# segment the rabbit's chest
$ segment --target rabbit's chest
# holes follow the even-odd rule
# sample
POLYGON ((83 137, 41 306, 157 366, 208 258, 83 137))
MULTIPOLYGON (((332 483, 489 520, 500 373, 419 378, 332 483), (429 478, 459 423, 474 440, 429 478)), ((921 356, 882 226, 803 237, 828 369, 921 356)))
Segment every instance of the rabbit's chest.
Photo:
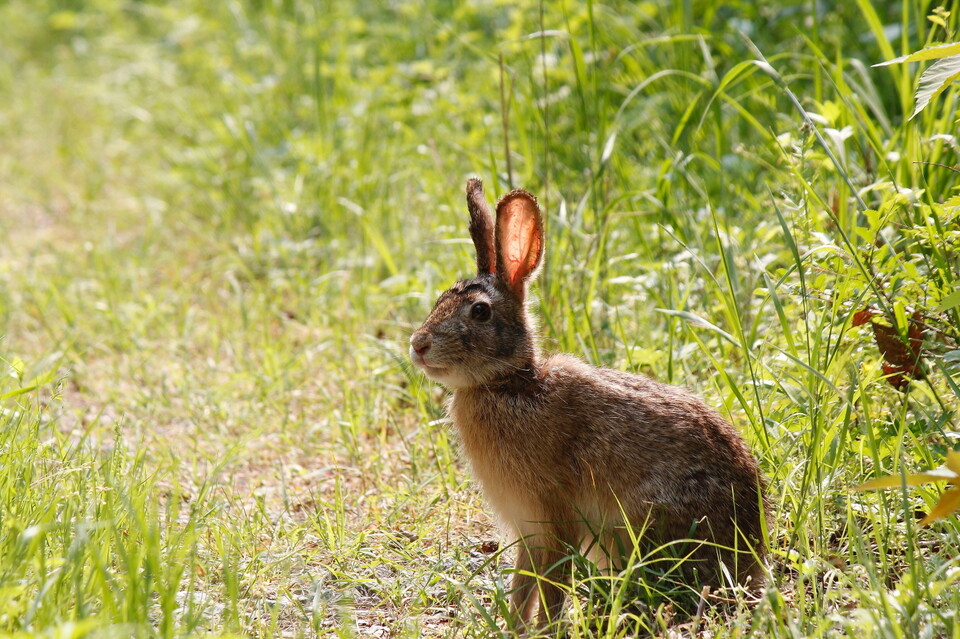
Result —
POLYGON ((485 402, 480 398, 459 399, 456 394, 449 408, 460 439, 462 448, 469 460, 474 473, 483 486, 488 498, 502 511, 524 510, 524 496, 556 490, 558 481, 564 474, 559 466, 562 456, 563 443, 536 418, 536 407, 522 402, 485 402))
POLYGON ((554 448, 559 445, 549 427, 545 428, 538 416, 538 410, 534 402, 520 400, 509 402, 499 397, 497 401, 485 401, 482 395, 463 400, 456 394, 448 408, 466 453, 473 462, 481 461, 488 464, 501 467, 501 471, 508 472, 512 467, 527 468, 551 456, 554 448))

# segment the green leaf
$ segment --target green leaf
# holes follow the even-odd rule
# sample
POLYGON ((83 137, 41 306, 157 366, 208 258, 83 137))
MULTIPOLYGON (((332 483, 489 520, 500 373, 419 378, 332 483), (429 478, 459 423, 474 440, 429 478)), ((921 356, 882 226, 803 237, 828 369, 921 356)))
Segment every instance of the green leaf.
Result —
POLYGON ((956 55, 940 59, 925 70, 921 77, 919 86, 916 95, 916 104, 914 112, 909 119, 913 118, 925 108, 931 100, 941 93, 954 81, 960 77, 960 55, 956 55))
POLYGON ((926 48, 913 53, 873 65, 873 67, 878 67, 907 62, 912 62, 939 59, 960 54, 960 43, 948 43, 926 48))
POLYGON ((701 327, 715 332, 735 346, 739 348, 740 344, 732 335, 715 325, 704 319, 690 312, 685 311, 656 308, 655 311, 665 314, 682 318, 695 326, 701 327))
POLYGON ((56 377, 56 371, 48 371, 36 377, 28 384, 7 392, 0 393, 0 400, 4 400, 31 392, 37 389, 47 385, 54 381, 56 377))
POLYGON ((943 298, 937 308, 937 312, 942 312, 953 308, 960 305, 960 289, 958 289, 943 298))
POLYGON ((951 209, 960 208, 960 195, 954 195, 944 201, 942 205, 944 209, 950 211, 951 209))

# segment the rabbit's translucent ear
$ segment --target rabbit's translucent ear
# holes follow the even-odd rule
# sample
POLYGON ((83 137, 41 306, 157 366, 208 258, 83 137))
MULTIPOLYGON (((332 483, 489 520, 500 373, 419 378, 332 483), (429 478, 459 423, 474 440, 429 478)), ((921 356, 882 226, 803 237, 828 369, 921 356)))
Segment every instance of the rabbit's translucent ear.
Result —
POLYGON ((481 180, 477 178, 472 178, 468 180, 466 191, 468 209, 470 216, 469 230, 476 249, 478 275, 494 273, 496 268, 493 218, 485 198, 481 180))
POLYGON ((496 273, 522 299, 525 294, 525 283, 535 275, 542 258, 544 249, 543 236, 543 224, 536 198, 526 191, 517 189, 503 196, 497 204, 496 239, 496 273))

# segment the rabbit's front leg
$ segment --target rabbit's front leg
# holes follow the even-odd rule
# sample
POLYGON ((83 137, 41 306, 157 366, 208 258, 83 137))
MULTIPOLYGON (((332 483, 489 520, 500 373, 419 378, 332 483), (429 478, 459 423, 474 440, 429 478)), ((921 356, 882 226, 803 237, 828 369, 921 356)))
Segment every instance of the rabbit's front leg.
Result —
POLYGON ((539 612, 536 626, 543 628, 558 620, 561 615, 566 596, 566 588, 571 578, 571 549, 575 543, 575 532, 567 522, 552 522, 548 525, 541 524, 536 530, 522 530, 517 546, 517 555, 512 582, 511 603, 511 617, 521 624, 521 629, 530 627, 537 602, 539 602, 539 612))
POLYGON ((521 536, 517 543, 517 553, 513 576, 511 581, 510 606, 511 622, 519 622, 521 628, 528 626, 532 618, 537 592, 537 579, 534 572, 534 567, 540 564, 538 556, 542 550, 528 537, 521 536))
POLYGON ((535 571, 541 577, 539 584, 541 599, 537 625, 542 629, 558 621, 561 616, 566 597, 566 589, 570 582, 572 570, 572 560, 571 553, 576 542, 572 530, 563 524, 554 526, 550 532, 542 536, 540 543, 540 558, 535 571))

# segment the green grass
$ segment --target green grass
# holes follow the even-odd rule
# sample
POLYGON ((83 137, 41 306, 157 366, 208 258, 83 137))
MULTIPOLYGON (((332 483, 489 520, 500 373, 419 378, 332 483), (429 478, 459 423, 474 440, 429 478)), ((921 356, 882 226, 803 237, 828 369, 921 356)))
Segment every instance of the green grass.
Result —
POLYGON ((0 6, 0 449, 0 635, 49 637, 312 636, 491 636, 502 621, 511 549, 495 550, 499 535, 442 418, 443 394, 406 365, 406 342, 441 290, 473 268, 462 193, 467 176, 481 175, 492 195, 520 185, 538 194, 547 216, 547 264, 536 290, 548 348, 694 388, 740 427, 763 465, 774 506, 769 589, 754 603, 741 596, 691 617, 685 599, 631 573, 606 579, 582 567, 568 617, 568 637, 645 635, 960 637, 960 536, 956 517, 918 530, 914 513, 935 503, 936 488, 857 494, 848 490, 872 476, 935 467, 958 442, 960 307, 939 308, 960 280, 958 210, 942 204, 956 193, 956 92, 948 91, 910 123, 918 65, 869 66, 956 35, 957 13, 942 27, 926 19, 922 3, 844 3, 822 14, 816 2, 752 3, 367 3, 179 0, 168 4, 13 0, 0 6), (854 326, 853 313, 871 306, 905 337, 910 316, 923 313, 925 375, 903 392, 890 385, 869 324, 854 326))

